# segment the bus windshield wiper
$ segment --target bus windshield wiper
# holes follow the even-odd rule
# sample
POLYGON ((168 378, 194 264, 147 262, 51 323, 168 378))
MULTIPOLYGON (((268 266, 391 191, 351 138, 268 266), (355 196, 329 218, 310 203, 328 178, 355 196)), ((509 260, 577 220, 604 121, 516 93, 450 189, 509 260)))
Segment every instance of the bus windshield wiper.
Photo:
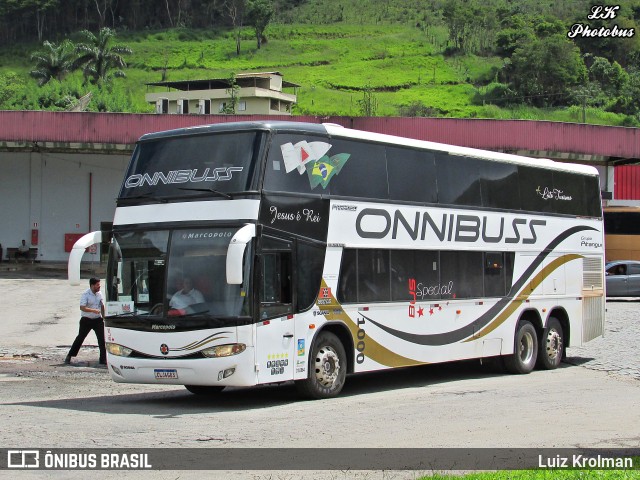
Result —
POLYGON ((183 187, 178 190, 191 191, 203 192, 212 193, 221 196, 228 199, 232 199, 231 195, 212 188, 200 188, 186 187, 183 187))
POLYGON ((167 198, 162 198, 155 196, 150 193, 145 193, 147 194, 143 194, 135 196, 120 197, 119 196, 118 201, 122 201, 143 200, 151 200, 163 202, 167 202, 167 198))
POLYGON ((207 308, 206 310, 198 311, 194 312, 186 313, 184 315, 180 315, 177 317, 181 318, 199 315, 205 314, 210 312, 209 311, 207 308))
POLYGON ((128 312, 119 314, 109 315, 105 317, 110 319, 138 315, 142 315, 138 312, 134 311, 132 312, 128 312))

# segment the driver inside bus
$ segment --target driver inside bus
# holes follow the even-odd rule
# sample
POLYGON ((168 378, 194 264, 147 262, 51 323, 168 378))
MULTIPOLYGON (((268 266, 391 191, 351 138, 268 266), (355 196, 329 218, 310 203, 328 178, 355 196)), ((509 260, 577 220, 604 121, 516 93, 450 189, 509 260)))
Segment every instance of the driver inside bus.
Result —
POLYGON ((168 305, 173 309, 178 310, 183 310, 192 305, 199 303, 203 303, 205 301, 201 292, 193 287, 193 280, 189 277, 184 277, 183 282, 183 288, 177 291, 172 297, 168 305))

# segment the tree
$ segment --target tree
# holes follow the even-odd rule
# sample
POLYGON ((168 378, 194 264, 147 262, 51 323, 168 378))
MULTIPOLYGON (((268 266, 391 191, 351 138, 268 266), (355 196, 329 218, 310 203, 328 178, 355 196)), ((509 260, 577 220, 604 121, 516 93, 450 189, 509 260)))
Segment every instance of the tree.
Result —
POLYGON ((561 34, 557 34, 541 39, 535 39, 515 50, 510 63, 505 66, 507 78, 518 95, 522 96, 525 102, 537 106, 552 106, 566 104, 570 96, 570 92, 573 87, 583 84, 587 76, 587 71, 582 57, 578 48, 561 34))
POLYGON ((615 61, 611 62, 605 58, 601 57, 594 57, 591 65, 588 70, 589 74, 589 79, 594 82, 597 82, 605 93, 610 96, 617 96, 623 87, 629 81, 629 74, 623 69, 619 63, 615 61))
POLYGON ((640 71, 635 67, 630 67, 628 70, 628 81, 622 86, 620 94, 615 103, 611 106, 610 110, 616 113, 623 113, 629 115, 640 116, 640 71))
POLYGON ((263 36, 265 30, 272 18, 275 12, 272 0, 248 0, 248 10, 249 22, 253 25, 256 37, 257 47, 259 50, 261 47, 263 36))
POLYGON ((65 40, 58 45, 47 41, 43 42, 43 50, 35 52, 31 55, 31 59, 35 61, 35 69, 30 72, 31 76, 38 80, 38 84, 42 86, 49 82, 52 78, 61 81, 70 72, 75 69, 75 62, 76 58, 75 47, 69 40, 65 40))
POLYGON ((99 28, 103 28, 105 26, 106 20, 107 9, 111 7, 111 0, 94 0, 95 7, 98 14, 99 24, 99 28))
POLYGON ((362 90, 363 92, 363 98, 357 101, 360 111, 361 116, 369 117, 376 116, 377 112, 378 102, 372 86, 368 82, 362 90))
POLYGON ((455 49, 464 52, 474 24, 477 20, 476 2, 469 2, 461 0, 453 0, 445 3, 443 10, 443 18, 448 29, 449 33, 449 38, 453 43, 455 49))
POLYGON ((58 6, 58 0, 27 0, 24 5, 28 8, 35 10, 36 22, 36 28, 38 39, 38 41, 42 41, 45 24, 46 14, 48 10, 52 10, 58 6))
POLYGON ((0 74, 0 109, 6 110, 12 107, 12 103, 16 101, 25 88, 23 76, 9 70, 8 72, 0 74))
POLYGON ((235 73, 231 73, 230 77, 228 79, 229 84, 229 88, 226 89, 226 93, 229 94, 229 101, 225 103, 222 113, 227 114, 236 114, 236 110, 239 99, 240 86, 236 83, 236 77, 235 73))
POLYGON ((111 29, 105 27, 100 30, 98 36, 86 30, 80 33, 88 43, 82 43, 77 45, 76 50, 79 56, 76 62, 76 66, 82 67, 85 78, 89 78, 91 82, 99 86, 115 77, 122 77, 127 76, 121 69, 126 67, 126 63, 122 55, 132 54, 132 50, 128 47, 124 45, 116 45, 110 46, 111 40, 115 36, 115 32, 111 29))
POLYGON ((239 57, 241 50, 241 33, 244 23, 244 19, 246 12, 247 4, 247 0, 227 0, 226 5, 227 11, 232 22, 236 44, 236 53, 239 57))

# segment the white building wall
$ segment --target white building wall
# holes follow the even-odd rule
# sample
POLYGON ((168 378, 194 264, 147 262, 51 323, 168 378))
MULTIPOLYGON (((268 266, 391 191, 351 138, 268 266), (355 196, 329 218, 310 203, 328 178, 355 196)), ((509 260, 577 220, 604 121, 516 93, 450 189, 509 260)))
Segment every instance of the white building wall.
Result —
POLYGON ((0 242, 3 248, 3 262, 6 257, 6 248, 11 247, 17 247, 23 239, 30 241, 30 233, 29 224, 31 197, 30 192, 30 153, 10 154, 0 153, 0 242))
MULTIPOLYGON (((43 261, 67 261, 68 257, 64 243, 66 233, 86 233, 100 228, 100 221, 112 222, 115 209, 115 200, 129 159, 129 155, 72 154, 53 152, 36 152, 24 153, 0 152, 0 204, 6 208, 0 208, 0 241, 5 252, 7 247, 17 247, 23 239, 31 242, 31 229, 39 229, 38 258, 43 261), (91 224, 89 224, 89 207, 91 203, 91 224), (91 189, 91 202, 88 196, 91 189)), ((85 256, 84 260, 91 260, 90 256, 85 256)))

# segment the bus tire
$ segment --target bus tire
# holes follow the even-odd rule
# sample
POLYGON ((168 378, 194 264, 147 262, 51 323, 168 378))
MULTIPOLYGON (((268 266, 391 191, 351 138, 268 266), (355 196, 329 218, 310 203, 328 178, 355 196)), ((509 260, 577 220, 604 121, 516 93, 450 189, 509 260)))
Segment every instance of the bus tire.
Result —
POLYGON ((558 320, 554 317, 550 317, 539 343, 538 362, 538 366, 545 369, 550 370, 557 368, 560 364, 564 355, 564 338, 562 326, 558 320))
POLYGON ((521 320, 518 324, 514 338, 514 353, 505 357, 504 362, 506 368, 508 372, 516 374, 526 374, 532 371, 536 364, 538 349, 537 333, 532 323, 526 320, 521 320))
POLYGON ((300 394, 305 397, 315 399, 331 398, 337 396, 341 391, 345 383, 347 367, 347 360, 345 351, 343 345, 335 335, 329 332, 321 332, 318 336, 314 343, 312 354, 309 359, 309 365, 308 378, 296 382, 296 386, 300 394))
POLYGON ((222 386, 212 386, 190 385, 185 385, 185 388, 190 392, 197 395, 213 395, 219 393, 226 387, 222 386))

